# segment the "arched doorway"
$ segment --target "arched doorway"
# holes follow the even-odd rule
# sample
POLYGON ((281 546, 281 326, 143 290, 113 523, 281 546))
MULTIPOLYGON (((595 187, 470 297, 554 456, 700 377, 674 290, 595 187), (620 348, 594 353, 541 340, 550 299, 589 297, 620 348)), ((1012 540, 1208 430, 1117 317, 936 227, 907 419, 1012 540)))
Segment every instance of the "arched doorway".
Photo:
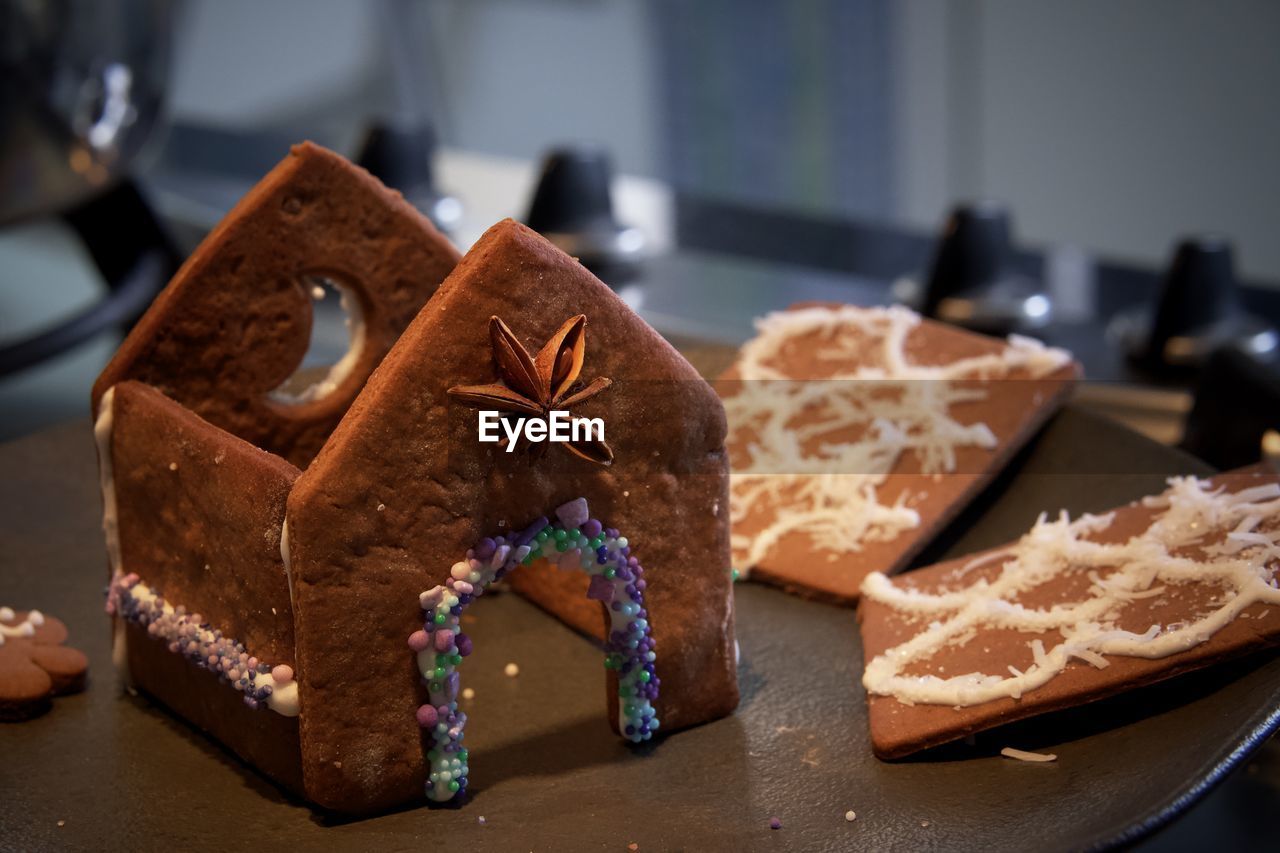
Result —
POLYGON ((419 598, 424 614, 424 625, 408 639, 429 692, 428 702, 417 709, 417 721, 431 738, 426 794, 431 801, 446 802, 466 791, 469 767, 467 750, 461 745, 467 716, 458 709, 459 682, 458 665, 471 651, 471 640, 461 629, 461 614, 476 597, 519 565, 545 559, 563 570, 582 569, 590 578, 587 596, 606 605, 610 618, 610 631, 605 643, 605 666, 618 677, 618 731, 631 742, 649 740, 660 725, 653 707, 661 683, 655 672, 656 651, 644 605, 645 573, 624 535, 590 516, 586 500, 581 498, 556 508, 554 521, 542 516, 518 533, 485 537, 454 564, 445 583, 424 591, 419 598))

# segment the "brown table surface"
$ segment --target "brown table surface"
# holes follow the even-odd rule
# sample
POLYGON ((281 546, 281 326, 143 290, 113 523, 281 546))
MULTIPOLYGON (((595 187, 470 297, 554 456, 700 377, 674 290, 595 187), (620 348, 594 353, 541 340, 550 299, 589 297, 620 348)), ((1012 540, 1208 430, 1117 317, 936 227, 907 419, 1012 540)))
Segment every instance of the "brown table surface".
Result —
MULTIPOLYGON (((418 807, 357 821, 332 819, 290 799, 214 743, 144 698, 123 694, 112 672, 102 590, 106 576, 92 440, 87 422, 53 429, 0 447, 0 603, 42 609, 67 621, 73 640, 91 658, 91 684, 84 694, 58 699, 51 713, 30 722, 0 726, 0 849, 237 849, 282 845, 292 849, 625 850, 634 842, 639 850, 848 849, 1049 849, 1098 845, 1140 833, 1182 810, 1275 728, 1280 700, 1280 657, 1264 655, 1091 706, 978 737, 976 745, 945 748, 906 762, 884 763, 871 756, 860 676, 862 655, 853 611, 807 602, 750 583, 737 586, 743 705, 732 717, 633 750, 610 734, 602 712, 600 655, 592 645, 509 593, 480 600, 466 679, 477 695, 468 705, 473 795, 461 808, 418 807), (1034 766, 997 757, 1002 746, 1053 750, 1057 763, 1034 766), (508 660, 521 665, 517 679, 501 674, 508 660)), ((1023 532, 1041 509, 1100 510, 1157 489, 1168 474, 1203 471, 1203 465, 1103 420, 1068 408, 934 548, 932 557, 989 547, 1023 532)))

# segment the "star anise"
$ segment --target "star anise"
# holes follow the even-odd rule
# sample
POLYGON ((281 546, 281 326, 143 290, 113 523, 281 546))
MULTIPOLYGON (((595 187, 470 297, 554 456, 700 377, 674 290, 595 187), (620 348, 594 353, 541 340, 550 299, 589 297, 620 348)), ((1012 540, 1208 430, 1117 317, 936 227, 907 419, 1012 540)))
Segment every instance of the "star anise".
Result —
MULTIPOLYGON (((454 386, 447 393, 479 408, 494 409, 511 414, 547 418, 552 410, 567 411, 611 386, 611 379, 597 378, 578 390, 572 390, 582 369, 585 351, 585 315, 579 315, 566 321, 535 356, 531 356, 507 325, 497 315, 490 318, 490 336, 494 360, 501 383, 472 386, 454 386)), ((575 455, 606 466, 612 462, 612 451, 602 438, 564 442, 562 446, 575 455)))

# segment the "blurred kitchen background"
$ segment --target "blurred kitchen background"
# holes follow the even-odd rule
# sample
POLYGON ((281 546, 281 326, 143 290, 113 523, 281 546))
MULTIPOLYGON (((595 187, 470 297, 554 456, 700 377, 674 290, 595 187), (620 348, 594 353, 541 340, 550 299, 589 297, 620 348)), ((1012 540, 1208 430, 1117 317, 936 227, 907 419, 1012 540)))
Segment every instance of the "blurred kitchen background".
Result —
MULTIPOLYGON (((1280 316, 1280 4, 1259 0, 1021 0, 380 0, 358 4, 341 0, 0 0, 0 440, 88 414, 88 387, 130 323, 200 238, 295 141, 308 137, 361 161, 420 205, 464 248, 496 218, 515 215, 570 246, 667 336, 711 361, 750 334, 752 317, 805 298, 872 303, 905 299, 947 320, 987 330, 1028 332, 1074 349, 1093 379, 1078 401, 1226 467, 1280 452, 1280 387, 1275 366, 1280 316)), ((1154 849, 1256 841, 1277 801, 1277 751, 1268 750, 1176 826, 1147 843, 1154 849)), ((318 304, 309 365, 335 361, 347 340, 333 300, 318 304)))
MULTIPOLYGON (((300 138, 311 138, 361 161, 432 214, 462 248, 500 216, 514 215, 571 245, 658 328, 679 342, 737 343, 750 334, 752 317, 802 298, 869 303, 904 300, 946 320, 988 330, 1032 332, 1076 351, 1096 383, 1083 400, 1170 444, 1203 433, 1219 423, 1186 424, 1197 384, 1271 392, 1267 364, 1280 346, 1270 320, 1280 317, 1280 112, 1273 107, 1280 78, 1280 6, 1262 0, 1089 2, 664 0, 277 0, 268 4, 241 0, 3 0, 3 129, 0 159, 0 439, 84 413, 85 390, 139 306, 227 209, 300 138), (530 204, 543 169, 550 181, 540 219, 530 204)), ((346 344, 341 325, 319 304, 310 363, 331 362, 346 344)), ((1257 457, 1267 425, 1253 418, 1221 465, 1257 457)))

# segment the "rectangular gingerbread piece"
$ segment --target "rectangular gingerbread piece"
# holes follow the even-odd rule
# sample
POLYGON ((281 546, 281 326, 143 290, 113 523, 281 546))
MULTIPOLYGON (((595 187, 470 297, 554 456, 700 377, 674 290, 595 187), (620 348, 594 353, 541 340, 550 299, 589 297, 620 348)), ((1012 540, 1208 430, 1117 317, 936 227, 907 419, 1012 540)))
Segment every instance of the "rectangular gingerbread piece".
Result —
POLYGON ((1044 517, 1018 541, 984 554, 950 561, 893 579, 878 574, 867 577, 859 607, 872 744, 878 757, 896 758, 1016 720, 1098 700, 1280 642, 1280 593, 1275 576, 1280 549, 1280 476, 1262 466, 1226 473, 1208 480, 1173 478, 1165 492, 1100 516, 1044 517))
POLYGON ((908 309, 809 304, 767 316, 757 323, 759 335, 743 347, 733 367, 717 382, 730 424, 732 536, 734 566, 753 577, 802 595, 842 603, 855 602, 862 579, 871 571, 898 572, 978 493, 1062 404, 1080 370, 1067 353, 1015 335, 1006 342, 926 320, 908 309))

